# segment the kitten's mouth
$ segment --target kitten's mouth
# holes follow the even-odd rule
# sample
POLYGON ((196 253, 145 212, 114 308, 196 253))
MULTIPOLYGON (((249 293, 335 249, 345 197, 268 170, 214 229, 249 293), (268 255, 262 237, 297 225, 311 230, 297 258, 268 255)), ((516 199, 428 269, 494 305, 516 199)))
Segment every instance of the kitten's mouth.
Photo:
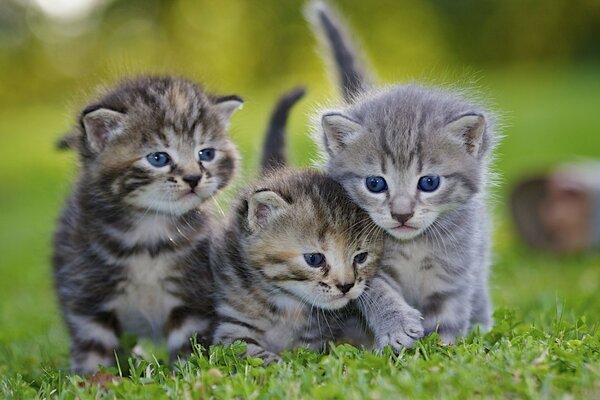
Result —
POLYGON ((197 193, 193 190, 192 190, 188 192, 183 194, 184 195, 180 196, 179 200, 182 200, 191 198, 195 197, 199 197, 198 193, 197 193))
POLYGON ((409 225, 403 224, 402 224, 393 228, 393 229, 401 232, 404 231, 408 232, 417 230, 417 228, 409 225))
POLYGON ((389 234, 397 239, 402 240, 410 240, 418 236, 422 233, 422 228, 417 227, 410 225, 401 224, 391 228, 387 230, 389 234))
POLYGON ((320 308, 327 309, 337 309, 341 308, 345 306, 349 303, 351 299, 350 296, 344 295, 339 295, 341 296, 328 300, 325 304, 321 304, 320 308))

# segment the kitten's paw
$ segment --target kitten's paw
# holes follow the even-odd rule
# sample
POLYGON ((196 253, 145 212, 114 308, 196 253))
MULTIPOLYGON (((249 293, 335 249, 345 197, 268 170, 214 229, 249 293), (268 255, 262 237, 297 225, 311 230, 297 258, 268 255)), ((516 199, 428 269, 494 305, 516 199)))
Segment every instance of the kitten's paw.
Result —
POLYGON ((277 354, 254 345, 250 345, 249 344, 247 354, 254 358, 259 358, 263 360, 263 365, 265 366, 271 363, 276 362, 282 361, 281 357, 277 354))
POLYGON ((281 357, 278 354, 267 351, 263 351, 258 354, 253 354, 252 357, 255 358, 259 358, 263 360, 263 366, 265 366, 272 363, 276 363, 282 361, 281 357))
POLYGON ((261 358, 263 359, 264 363, 263 365, 267 365, 271 363, 276 363, 282 361, 282 358, 277 354, 269 352, 265 352, 268 353, 260 357, 261 358))
POLYGON ((389 345, 395 352, 399 352, 403 347, 408 348, 412 348, 415 342, 424 336, 423 319, 419 311, 412 309, 402 311, 394 320, 387 322, 389 328, 384 332, 378 332, 376 339, 377 349, 382 350, 384 347, 389 345))

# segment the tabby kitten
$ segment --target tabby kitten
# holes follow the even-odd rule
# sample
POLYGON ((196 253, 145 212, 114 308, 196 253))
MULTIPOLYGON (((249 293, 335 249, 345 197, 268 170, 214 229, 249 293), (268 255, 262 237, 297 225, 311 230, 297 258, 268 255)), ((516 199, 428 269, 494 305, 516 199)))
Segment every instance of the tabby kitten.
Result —
POLYGON ((373 329, 378 347, 390 345, 397 350, 404 346, 408 347, 425 334, 437 331, 444 342, 450 343, 466 334, 469 328, 477 324, 487 329, 491 324, 488 276, 490 261, 490 218, 485 204, 486 190, 491 180, 488 168, 495 142, 494 115, 460 92, 414 85, 394 85, 377 89, 371 85, 343 26, 332 11, 322 1, 309 4, 308 14, 315 29, 333 52, 346 104, 322 114, 318 123, 317 134, 325 160, 327 173, 341 183, 351 198, 367 212, 375 223, 386 231, 382 268, 366 293, 370 307, 362 308, 369 325, 373 329))
MULTIPOLYGON (((269 172, 242 192, 233 209, 231 218, 222 234, 215 240, 211 253, 211 263, 216 284, 216 308, 218 319, 214 341, 229 344, 237 340, 246 341, 248 355, 261 358, 267 362, 278 360, 280 351, 300 346, 321 351, 328 341, 339 338, 349 303, 360 296, 367 286, 367 281, 375 272, 382 249, 381 230, 369 220, 368 214, 352 203, 338 183, 318 172, 292 170, 281 168, 285 158, 265 153, 263 167, 269 172)), ((302 94, 298 92, 293 92, 280 101, 267 140, 278 132, 273 124, 284 124, 288 109, 302 94)))
POLYGON ((205 202, 230 182, 235 172, 239 154, 226 133, 231 114, 243 104, 238 96, 217 97, 207 94, 193 82, 171 77, 142 77, 124 81, 84 109, 73 132, 61 142, 62 146, 74 148, 79 152, 81 167, 77 181, 60 218, 54 240, 54 278, 60 304, 71 338, 72 370, 80 374, 93 373, 99 365, 114 365, 114 354, 119 348, 119 337, 124 332, 155 338, 166 335, 171 359, 190 350, 189 337, 195 333, 205 345, 210 337, 214 311, 211 296, 213 288, 209 265, 209 238, 214 227, 205 202))

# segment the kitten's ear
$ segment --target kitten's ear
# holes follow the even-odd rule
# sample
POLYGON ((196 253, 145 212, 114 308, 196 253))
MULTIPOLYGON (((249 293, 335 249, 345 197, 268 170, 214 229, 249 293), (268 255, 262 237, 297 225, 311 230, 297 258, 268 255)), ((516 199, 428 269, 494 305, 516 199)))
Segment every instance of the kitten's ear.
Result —
POLYGON ((343 115, 338 113, 323 114, 321 122, 325 137, 325 143, 329 151, 333 154, 337 153, 354 140, 363 130, 362 125, 343 115))
POLYGON ((478 156, 483 139, 483 135, 486 128, 486 122, 484 116, 480 114, 465 114, 445 126, 445 131, 462 141, 466 147, 467 151, 474 156, 478 156))
POLYGON ((216 99, 213 108, 215 110, 222 120, 228 123, 233 113, 237 110, 243 107, 244 102, 242 98, 235 95, 230 95, 232 96, 227 96, 216 99))
POLYGON ((84 128, 87 139, 92 149, 96 152, 101 152, 111 140, 123 132, 125 125, 126 115, 116 111, 104 108, 99 108, 83 114, 81 121, 84 128))
POLYGON ((250 229, 254 231, 268 224, 272 219, 278 215, 289 205, 281 196, 274 192, 269 190, 254 192, 248 203, 248 221, 250 229))

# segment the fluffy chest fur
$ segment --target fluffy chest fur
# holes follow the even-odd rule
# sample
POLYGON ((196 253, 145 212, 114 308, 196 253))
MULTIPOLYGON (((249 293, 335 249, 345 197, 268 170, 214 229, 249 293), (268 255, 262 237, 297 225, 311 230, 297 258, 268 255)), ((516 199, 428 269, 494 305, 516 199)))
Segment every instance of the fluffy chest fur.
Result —
POLYGON ((426 298, 433 293, 451 290, 455 286, 449 280, 441 262, 437 256, 435 248, 426 240, 415 240, 407 242, 402 242, 388 236, 385 243, 385 251, 382 265, 385 271, 392 276, 401 287, 403 296, 410 305, 417 308, 421 306, 426 298))
POLYGON ((111 302, 110 307, 114 309, 125 330, 138 335, 157 338, 163 334, 164 326, 171 310, 182 303, 173 293, 175 288, 169 279, 177 276, 174 270, 175 258, 169 254, 152 257, 147 254, 141 254, 129 258, 125 264, 124 279, 117 289, 118 294, 111 302))
POLYGON ((272 351, 278 353, 286 349, 292 348, 302 344, 305 334, 310 331, 309 321, 310 315, 306 305, 290 298, 286 296, 279 296, 274 299, 274 304, 277 308, 277 313, 272 314, 272 318, 268 322, 264 338, 266 347, 272 351))

